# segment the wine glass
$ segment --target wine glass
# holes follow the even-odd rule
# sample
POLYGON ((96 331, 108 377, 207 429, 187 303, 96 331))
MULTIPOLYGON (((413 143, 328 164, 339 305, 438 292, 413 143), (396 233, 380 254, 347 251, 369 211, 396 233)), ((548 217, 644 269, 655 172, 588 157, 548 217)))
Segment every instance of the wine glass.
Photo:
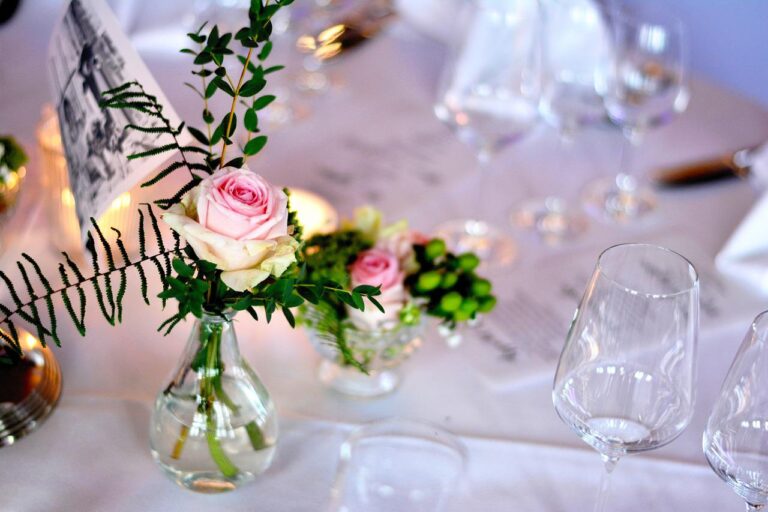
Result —
MULTIPOLYGON (((512 0, 504 1, 482 0, 472 4, 472 17, 462 44, 451 57, 444 71, 434 108, 437 117, 454 131, 460 140, 473 149, 481 168, 477 205, 487 205, 494 200, 484 187, 489 171, 484 168, 501 148, 521 140, 538 122, 539 74, 539 27, 540 15, 537 0, 512 0)), ((472 212, 474 218, 455 220, 438 227, 438 232, 454 249, 475 251, 485 263, 501 265, 511 263, 516 253, 515 244, 511 237, 489 222, 482 212, 472 212)))
POLYGON ((685 430, 693 414, 696 350, 699 321, 699 284, 697 272, 689 261, 675 252, 658 246, 642 244, 624 244, 609 248, 601 254, 570 328, 559 362, 553 386, 553 403, 560 418, 601 455, 605 467, 595 512, 604 510, 610 474, 621 457, 627 454, 655 449, 672 441, 685 430))
POLYGON ((613 63, 606 77, 604 95, 606 110, 611 121, 621 129, 623 134, 619 172, 613 179, 595 182, 585 190, 585 202, 590 209, 602 217, 623 222, 641 217, 655 208, 656 198, 651 189, 631 173, 631 145, 639 145, 645 132, 650 129, 669 122, 688 107, 689 95, 686 73, 686 53, 683 25, 679 20, 652 8, 633 5, 633 11, 613 11, 611 18, 613 37, 613 63))
POLYGON ((764 510, 768 501, 768 351, 768 312, 763 312, 753 322, 740 348, 723 384, 719 398, 709 418, 703 437, 703 450, 710 465, 717 475, 733 488, 735 492, 746 501, 748 511, 764 510))
MULTIPOLYGON (((543 0, 544 25, 542 90, 539 108, 542 119, 559 133, 562 155, 558 166, 560 180, 567 179, 574 173, 568 169, 571 158, 566 154, 573 144, 577 132, 586 126, 592 125, 605 119, 605 109, 600 92, 603 87, 600 83, 610 58, 610 35, 600 9, 590 0, 543 0)), ((550 196, 528 200, 514 212, 513 222, 522 227, 535 231, 547 242, 556 243, 577 237, 586 229, 587 223, 580 208, 574 209, 564 197, 550 196)))

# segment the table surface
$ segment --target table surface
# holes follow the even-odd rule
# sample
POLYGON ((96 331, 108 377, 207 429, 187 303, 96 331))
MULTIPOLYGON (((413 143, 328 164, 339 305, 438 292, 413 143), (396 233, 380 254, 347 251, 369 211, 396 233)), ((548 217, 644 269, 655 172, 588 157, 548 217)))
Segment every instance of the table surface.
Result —
MULTIPOLYGON (((292 331, 282 320, 266 326, 241 317, 237 326, 243 352, 273 395, 281 420, 281 436, 276 463, 252 485, 225 496, 201 496, 181 490, 167 480, 153 464, 148 447, 148 423, 154 395, 163 386, 184 345, 189 322, 164 339, 154 331, 165 315, 157 303, 147 309, 135 293, 127 300, 124 325, 111 329, 91 310, 89 336, 83 341, 72 329, 62 328, 64 347, 56 352, 63 371, 64 389, 58 409, 37 433, 0 452, 0 509, 7 511, 94 510, 219 510, 314 511, 324 509, 334 477, 339 446, 356 424, 394 416, 430 421, 456 433, 468 447, 469 459, 466 482, 449 505, 449 510, 588 510, 592 505, 601 469, 599 458, 559 421, 551 405, 552 366, 518 385, 492 389, 465 361, 473 340, 471 331, 462 346, 452 350, 433 335, 405 366, 406 376, 401 388, 389 397, 368 401, 348 399, 320 387, 314 375, 318 359, 301 330, 292 331)), ((442 47, 400 24, 339 61, 329 69, 342 86, 310 102, 312 113, 291 126, 273 131, 268 149, 251 167, 274 181, 308 188, 323 194, 345 214, 366 200, 379 204, 391 218, 408 217, 416 227, 428 230, 440 221, 471 210, 478 202, 470 192, 477 179, 471 154, 432 116, 432 96, 444 53, 442 47), (350 144, 364 141, 393 148, 381 159, 396 166, 401 145, 416 132, 425 137, 424 166, 440 171, 427 176, 420 189, 403 184, 410 177, 394 174, 391 179, 361 167, 346 185, 329 180, 327 166, 349 159, 350 144)), ((697 410, 689 429, 672 444, 647 455, 627 457, 615 471, 611 510, 739 510, 739 500, 708 468, 701 452, 701 433, 719 387, 749 321, 764 306, 756 299, 744 310, 701 332, 697 410)), ((557 273, 574 254, 598 254, 600 249, 620 241, 641 241, 680 236, 696 242, 710 263, 757 196, 747 183, 733 181, 692 189, 661 192, 659 213, 639 225, 617 226, 594 222, 582 240, 552 248, 523 233, 513 232, 520 245, 521 260, 499 278, 511 284, 533 272, 557 273)), ((619 134, 600 128, 581 135, 564 171, 556 136, 543 127, 497 157, 492 174, 494 194, 488 198, 489 212, 502 223, 515 203, 528 194, 544 190, 568 195, 593 177, 609 175, 618 157, 619 134)), ((650 134, 636 157, 639 170, 711 155, 768 139, 768 114, 753 103, 704 82, 693 80, 691 106, 677 121, 650 134)), ((7 70, 0 74, 0 128, 18 135, 31 150, 42 104, 48 100, 44 55, 58 1, 26 1, 16 19, 0 29, 0 68, 7 70)), ((170 12, 153 16, 138 8, 131 21, 133 41, 182 117, 197 119, 199 107, 194 96, 179 85, 188 67, 176 50, 180 33, 170 12)), ((42 170, 37 154, 30 165, 31 181, 5 238, 6 251, 0 264, 8 270, 22 247, 50 267, 55 260, 48 220, 35 192, 42 170)))

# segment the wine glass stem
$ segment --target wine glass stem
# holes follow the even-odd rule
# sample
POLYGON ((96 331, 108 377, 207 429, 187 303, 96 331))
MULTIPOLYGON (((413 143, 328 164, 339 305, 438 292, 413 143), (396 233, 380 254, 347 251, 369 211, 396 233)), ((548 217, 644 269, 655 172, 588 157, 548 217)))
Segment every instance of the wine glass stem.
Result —
POLYGON ((489 223, 489 210, 490 204, 488 192, 488 187, 490 180, 490 164, 491 154, 483 150, 477 155, 477 172, 479 173, 477 185, 477 200, 475 204, 478 205, 473 216, 473 221, 480 222, 489 223))
POLYGON ((632 176, 632 171, 631 167, 632 165, 632 144, 630 138, 630 136, 625 134, 622 138, 619 166, 619 175, 632 176))
POLYGON ((610 490, 611 476, 614 469, 618 462, 618 458, 614 458, 603 456, 602 457, 604 464, 604 470, 602 474, 597 496, 594 512, 604 512, 607 499, 610 490))

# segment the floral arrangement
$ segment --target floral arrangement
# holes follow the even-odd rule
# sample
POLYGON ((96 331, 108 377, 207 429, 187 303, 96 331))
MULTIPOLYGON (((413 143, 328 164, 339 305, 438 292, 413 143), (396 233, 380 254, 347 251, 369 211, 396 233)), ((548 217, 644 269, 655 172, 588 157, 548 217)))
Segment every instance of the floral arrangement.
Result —
POLYGON ((155 97, 146 93, 139 82, 129 82, 104 93, 102 108, 134 110, 144 116, 146 124, 130 124, 125 128, 157 134, 157 147, 126 156, 129 160, 167 153, 178 157, 141 186, 149 188, 173 173, 184 172, 189 178, 173 197, 155 201, 155 206, 163 210, 162 218, 173 231, 174 245, 166 244, 154 207, 146 204, 139 211, 139 258, 131 258, 118 231, 111 242, 93 218, 86 245, 91 255, 92 274, 88 276, 67 253, 58 268, 59 287, 27 253, 17 264, 29 300, 22 300, 20 291, 2 270, 0 278, 7 286, 13 305, 0 304, 0 338, 8 354, 20 355, 21 349, 14 321, 21 319, 33 325, 43 346, 49 338, 60 345, 54 299, 60 299, 80 335, 85 335, 86 285, 93 289, 101 313, 110 324, 122 322, 122 302, 127 292, 127 275, 130 268, 136 271, 144 301, 149 304, 147 273, 156 272, 163 289, 158 295, 164 305, 169 298, 178 301, 177 311, 158 327, 165 335, 190 314, 200 319, 204 313, 221 315, 230 310, 246 312, 258 319, 256 308, 262 308, 268 322, 278 310, 294 325, 292 310, 306 301, 316 302, 329 294, 363 309, 363 296, 369 301, 380 293, 375 287, 348 290, 329 280, 308 280, 300 256, 301 228, 289 205, 289 191, 280 189, 246 168, 246 159, 264 149, 268 137, 260 133, 258 115, 276 97, 262 94, 269 74, 280 70, 283 66, 263 66, 271 51, 271 17, 294 0, 254 0, 249 11, 249 24, 234 33, 221 33, 215 25, 205 34, 205 24, 188 36, 198 50, 186 48, 181 51, 192 55, 196 68, 191 72, 200 79, 201 89, 193 87, 202 99, 204 130, 188 126, 172 126, 155 97), (208 100, 219 93, 231 98, 230 106, 217 122, 208 100), (235 144, 237 128, 242 126, 246 141, 240 148, 242 155, 226 160, 227 151, 235 144), (182 146, 177 138, 185 128, 199 144, 182 146), (230 77, 227 60, 237 60, 241 69, 236 77, 230 77), (245 109, 240 125, 236 111, 238 106, 245 109), (238 55, 231 47, 237 41, 243 53, 238 55))
POLYGON ((17 143, 13 137, 9 136, 0 136, 0 184, 7 185, 12 175, 16 174, 24 166, 28 159, 26 154, 21 146, 17 143))
MULTIPOLYGON (((147 93, 139 82, 129 82, 103 93, 102 108, 134 111, 142 120, 125 128, 157 135, 157 146, 126 156, 133 160, 165 153, 176 157, 142 186, 148 188, 176 173, 185 173, 188 181, 171 196, 138 209, 138 256, 129 256, 120 232, 113 229, 111 240, 94 219, 85 245, 91 256, 91 272, 85 271, 65 252, 56 277, 47 275, 36 261, 26 253, 16 266, 21 279, 16 283, 0 270, 0 279, 5 284, 12 303, 0 305, 0 363, 13 363, 23 356, 16 323, 19 319, 33 326, 43 347, 49 339, 60 346, 59 321, 54 300, 62 302, 68 317, 82 336, 86 335, 87 288, 91 289, 103 318, 113 325, 122 321, 129 271, 135 272, 144 302, 150 304, 148 273, 155 272, 162 288, 157 296, 165 307, 169 300, 177 301, 177 309, 157 329, 166 335, 190 315, 203 321, 196 330, 194 353, 188 365, 159 397, 191 399, 195 423, 207 426, 203 430, 182 426, 169 460, 179 460, 189 437, 202 435, 218 474, 230 483, 253 475, 253 471, 241 470, 231 458, 234 451, 225 449, 219 436, 223 423, 248 411, 263 410, 268 406, 246 407, 235 402, 224 384, 223 322, 206 322, 211 316, 230 322, 233 312, 245 311, 257 320, 261 314, 269 321, 277 311, 295 326, 292 310, 307 302, 318 304, 322 301, 350 304, 350 308, 364 310, 367 304, 378 305, 379 287, 366 285, 350 288, 316 274, 309 276, 301 248, 301 227, 290 207, 290 194, 246 168, 246 159, 262 151, 268 140, 259 129, 259 113, 276 98, 263 92, 269 75, 283 66, 265 66, 271 51, 272 16, 294 0, 251 0, 248 24, 234 33, 221 33, 216 25, 206 32, 206 24, 188 35, 194 47, 181 50, 192 56, 199 87, 189 84, 201 98, 204 129, 171 125, 156 97, 147 93), (218 117, 212 110, 211 97, 225 95, 230 106, 218 117), (175 386, 191 374, 198 380, 193 389, 175 395, 175 386), (173 244, 167 243, 155 208, 162 209, 161 219, 172 229, 173 244), (178 137, 186 129, 198 143, 183 146, 178 137), (237 149, 236 140, 243 141, 238 155, 226 157, 237 149), (237 65, 239 72, 229 75, 237 65)), ((264 413, 240 418, 255 453, 271 447, 263 432, 264 413)), ((5 151, 3 162, 19 162, 18 151, 5 151)))
POLYGON ((330 279, 348 290, 378 293, 356 302, 348 296, 325 296, 318 303, 300 308, 302 322, 336 342, 345 362, 366 371, 366 363, 347 346, 346 333, 351 329, 361 331, 390 331, 419 324, 425 315, 437 318, 443 325, 450 329, 491 311, 496 305, 491 283, 476 273, 480 260, 474 253, 454 254, 447 251, 445 242, 438 238, 430 238, 409 228, 406 220, 384 226, 381 213, 369 206, 357 210, 353 221, 344 223, 341 229, 329 234, 317 235, 307 240, 301 248, 301 258, 306 264, 308 280, 320 283, 330 279), (375 307, 364 307, 367 300, 375 307))

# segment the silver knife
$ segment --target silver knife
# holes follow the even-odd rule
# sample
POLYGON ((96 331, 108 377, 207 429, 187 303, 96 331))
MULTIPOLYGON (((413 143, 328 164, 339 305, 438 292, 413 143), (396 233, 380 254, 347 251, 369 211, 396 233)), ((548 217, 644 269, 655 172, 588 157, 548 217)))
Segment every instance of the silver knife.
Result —
POLYGON ((653 182, 662 187, 680 187, 712 182, 730 178, 747 178, 752 172, 752 165, 758 151, 762 145, 745 148, 717 157, 663 169, 653 174, 653 182))

